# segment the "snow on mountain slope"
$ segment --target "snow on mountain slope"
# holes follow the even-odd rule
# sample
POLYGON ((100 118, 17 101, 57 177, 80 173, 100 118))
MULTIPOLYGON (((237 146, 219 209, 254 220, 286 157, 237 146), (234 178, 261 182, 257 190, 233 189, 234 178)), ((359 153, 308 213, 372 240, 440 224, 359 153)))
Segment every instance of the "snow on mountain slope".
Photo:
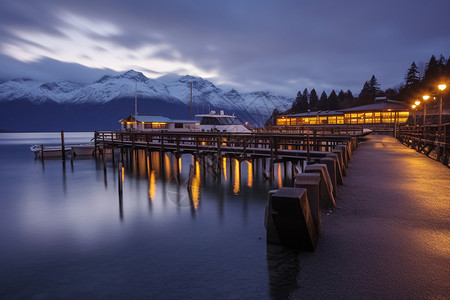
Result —
POLYGON ((48 101, 54 101, 58 103, 80 104, 89 103, 106 103, 112 100, 126 98, 135 98, 137 85, 137 99, 150 99, 155 98, 170 103, 190 106, 192 83, 193 105, 204 112, 210 107, 217 109, 224 109, 227 113, 242 112, 257 123, 262 124, 272 113, 275 108, 281 111, 288 109, 291 105, 292 99, 280 96, 276 96, 268 92, 257 92, 241 94, 235 89, 226 92, 209 81, 200 77, 172 75, 168 75, 155 79, 150 79, 140 72, 132 70, 118 76, 105 76, 92 84, 86 85, 65 81, 45 83, 26 79, 19 79, 0 83, 0 102, 11 101, 18 99, 25 99, 35 103, 42 103, 48 101))
POLYGON ((188 76, 190 75, 183 76, 167 75, 169 76, 164 76, 158 79, 159 81, 164 82, 170 94, 179 99, 187 105, 190 105, 191 97, 191 83, 192 85, 192 100, 194 105, 201 106, 206 104, 227 109, 238 109, 235 103, 229 100, 222 89, 217 87, 211 82, 200 77, 188 76))
POLYGON ((71 103, 86 103, 90 102, 105 103, 112 100, 120 98, 133 98, 137 94, 137 98, 160 98, 170 102, 176 102, 177 100, 170 96, 164 84, 152 79, 147 78, 140 72, 130 70, 122 75, 113 77, 111 76, 104 76, 99 80, 78 90, 76 94, 68 101, 71 103))

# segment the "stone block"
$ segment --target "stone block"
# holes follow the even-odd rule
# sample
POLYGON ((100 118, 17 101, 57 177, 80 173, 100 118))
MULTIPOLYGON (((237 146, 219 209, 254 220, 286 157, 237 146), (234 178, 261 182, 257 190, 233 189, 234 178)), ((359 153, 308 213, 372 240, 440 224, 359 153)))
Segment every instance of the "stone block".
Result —
POLYGON ((332 152, 334 154, 336 154, 339 161, 339 164, 341 168, 342 174, 344 176, 348 175, 347 174, 347 169, 344 162, 342 153, 341 149, 333 149, 332 152))
POLYGON ((296 175, 296 178, 294 183, 294 187, 302 188, 306 188, 307 192, 307 196, 310 208, 311 214, 315 224, 317 232, 320 234, 322 230, 321 219, 320 193, 320 185, 321 177, 319 173, 300 173, 296 175))
POLYGON ((336 163, 334 159, 330 157, 325 157, 320 159, 320 164, 324 164, 327 166, 328 172, 330 176, 331 181, 333 188, 333 195, 335 199, 337 195, 337 182, 336 167, 336 163))
POLYGON ((325 157, 329 157, 334 159, 336 164, 336 174, 337 184, 339 185, 343 185, 343 176, 341 167, 339 159, 337 154, 335 153, 330 153, 325 157))
POLYGON ((329 208, 335 208, 335 200, 333 194, 333 188, 330 176, 326 164, 313 164, 305 167, 305 173, 318 173, 321 175, 320 192, 320 203, 322 207, 329 208))
POLYGON ((314 251, 317 246, 318 235, 315 226, 311 213, 307 195, 306 189, 302 188, 282 187, 270 197, 268 205, 267 237, 267 242, 277 244, 284 246, 303 250, 314 251))
POLYGON ((342 154, 342 156, 343 162, 346 168, 348 168, 348 157, 346 149, 347 148, 343 145, 336 145, 333 151, 336 150, 340 151, 342 154))

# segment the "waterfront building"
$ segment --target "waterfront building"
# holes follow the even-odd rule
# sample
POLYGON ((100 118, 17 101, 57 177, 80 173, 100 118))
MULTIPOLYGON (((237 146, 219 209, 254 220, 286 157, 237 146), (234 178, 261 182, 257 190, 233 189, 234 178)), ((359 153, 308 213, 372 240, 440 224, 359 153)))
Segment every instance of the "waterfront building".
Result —
POLYGON ((374 124, 401 124, 406 123, 409 116, 409 107, 401 101, 390 100, 385 97, 379 97, 375 99, 375 103, 366 105, 333 111, 321 111, 284 115, 277 117, 276 122, 276 126, 291 126, 314 125, 325 125, 327 124, 338 125, 357 124, 355 125, 374 124))

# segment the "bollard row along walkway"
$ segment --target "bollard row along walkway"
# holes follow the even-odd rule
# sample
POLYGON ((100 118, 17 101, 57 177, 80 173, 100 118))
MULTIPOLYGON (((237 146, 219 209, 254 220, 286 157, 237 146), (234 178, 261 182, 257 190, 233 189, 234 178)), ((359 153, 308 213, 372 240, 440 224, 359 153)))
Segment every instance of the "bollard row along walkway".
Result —
POLYGON ((334 211, 322 211, 322 232, 315 252, 302 252, 298 254, 299 268, 298 280, 299 288, 291 292, 291 299, 448 299, 450 292, 450 169, 406 147, 392 137, 382 136, 370 136, 362 142, 353 156, 344 185, 340 187, 336 199, 336 207, 334 211))

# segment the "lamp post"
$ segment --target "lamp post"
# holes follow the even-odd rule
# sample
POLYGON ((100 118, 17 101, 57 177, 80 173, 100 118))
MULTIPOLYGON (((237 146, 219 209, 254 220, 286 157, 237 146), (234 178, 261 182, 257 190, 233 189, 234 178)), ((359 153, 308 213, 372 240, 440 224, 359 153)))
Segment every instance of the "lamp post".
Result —
POLYGON ((412 108, 413 110, 414 108, 413 112, 414 126, 415 128, 416 124, 416 105, 415 104, 411 106, 412 108))
POLYGON ((426 123, 426 102, 430 97, 429 95, 425 95, 422 97, 424 101, 424 110, 423 121, 423 125, 427 124, 426 123))
POLYGON ((440 84, 439 83, 438 87, 440 91, 440 95, 439 110, 439 126, 443 125, 442 124, 442 93, 446 88, 447 87, 446 84, 442 84, 444 83, 440 84))

